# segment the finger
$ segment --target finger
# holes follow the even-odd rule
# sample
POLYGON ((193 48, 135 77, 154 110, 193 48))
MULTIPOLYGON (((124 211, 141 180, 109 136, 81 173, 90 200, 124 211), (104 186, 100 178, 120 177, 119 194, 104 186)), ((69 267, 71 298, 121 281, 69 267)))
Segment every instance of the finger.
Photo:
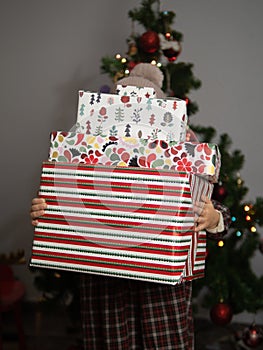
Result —
POLYGON ((31 212, 42 211, 46 209, 47 207, 47 205, 44 201, 43 203, 35 204, 31 206, 31 212))
POLYGON ((45 202, 45 200, 46 199, 37 197, 32 200, 32 205, 40 204, 44 204, 45 202))
POLYGON ((195 228, 195 232, 199 232, 200 231, 205 230, 206 225, 204 224, 198 224, 195 228))
POLYGON ((38 220, 32 220, 31 222, 33 226, 37 226, 38 224, 38 220))
POLYGON ((34 211, 31 211, 30 215, 33 220, 37 219, 39 217, 44 215, 45 213, 45 211, 43 210, 38 210, 34 211))
POLYGON ((203 203, 201 202, 196 202, 194 205, 193 209, 196 214, 200 215, 200 214, 202 211, 203 207, 203 203))
POLYGON ((212 201, 206 196, 205 198, 204 196, 204 200, 205 204, 212 205, 212 201))

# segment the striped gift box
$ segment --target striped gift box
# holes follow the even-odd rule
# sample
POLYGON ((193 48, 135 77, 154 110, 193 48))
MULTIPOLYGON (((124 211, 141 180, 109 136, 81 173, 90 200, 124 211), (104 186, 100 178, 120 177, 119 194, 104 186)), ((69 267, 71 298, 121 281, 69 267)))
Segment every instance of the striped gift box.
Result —
POLYGON ((34 234, 31 262, 31 266, 68 270, 171 284, 175 284, 203 276, 204 272, 206 238, 204 231, 198 234, 194 233, 194 224, 195 208, 201 201, 201 195, 211 195, 212 185, 202 177, 185 172, 176 172, 171 170, 130 167, 120 167, 53 162, 43 162, 39 196, 46 198, 48 206, 44 216, 40 218, 34 234))

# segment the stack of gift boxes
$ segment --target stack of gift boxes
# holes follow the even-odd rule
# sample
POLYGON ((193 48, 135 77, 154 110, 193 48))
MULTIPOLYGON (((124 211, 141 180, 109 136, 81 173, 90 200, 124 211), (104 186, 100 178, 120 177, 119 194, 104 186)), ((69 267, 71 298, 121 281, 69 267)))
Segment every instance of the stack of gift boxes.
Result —
POLYGON ((186 102, 175 98, 157 99, 153 89, 118 86, 117 94, 103 94, 80 91, 77 122, 70 132, 52 131, 48 161, 43 161, 39 196, 45 198, 48 207, 35 230, 32 249, 31 266, 67 270, 171 284, 175 284, 204 276, 206 245, 206 234, 203 230, 197 234, 194 229, 195 216, 201 213, 204 195, 210 197, 213 187, 213 183, 217 181, 220 167, 220 155, 216 144, 211 144, 186 141, 187 123, 186 102))

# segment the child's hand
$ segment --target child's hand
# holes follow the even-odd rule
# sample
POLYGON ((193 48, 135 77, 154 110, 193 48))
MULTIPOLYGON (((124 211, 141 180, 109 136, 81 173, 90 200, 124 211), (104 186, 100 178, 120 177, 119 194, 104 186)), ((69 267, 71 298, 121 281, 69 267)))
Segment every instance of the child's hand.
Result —
POLYGON ((203 230, 208 230, 216 228, 219 222, 220 216, 219 212, 215 209, 212 202, 206 197, 204 200, 204 205, 202 210, 199 216, 196 217, 195 221, 196 225, 195 230, 197 232, 203 230))
POLYGON ((45 212, 44 210, 47 208, 47 203, 46 205, 45 199, 41 198, 34 198, 32 201, 30 216, 31 216, 31 222, 33 226, 37 226, 38 223, 37 218, 38 218, 46 213, 45 212))

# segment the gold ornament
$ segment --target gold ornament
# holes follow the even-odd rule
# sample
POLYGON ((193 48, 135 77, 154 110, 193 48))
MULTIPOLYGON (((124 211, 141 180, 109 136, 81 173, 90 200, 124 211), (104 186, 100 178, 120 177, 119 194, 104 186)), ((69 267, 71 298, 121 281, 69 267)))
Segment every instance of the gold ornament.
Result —
POLYGON ((129 45, 128 55, 131 56, 131 57, 136 55, 138 51, 138 49, 135 43, 136 42, 131 42, 129 45))

